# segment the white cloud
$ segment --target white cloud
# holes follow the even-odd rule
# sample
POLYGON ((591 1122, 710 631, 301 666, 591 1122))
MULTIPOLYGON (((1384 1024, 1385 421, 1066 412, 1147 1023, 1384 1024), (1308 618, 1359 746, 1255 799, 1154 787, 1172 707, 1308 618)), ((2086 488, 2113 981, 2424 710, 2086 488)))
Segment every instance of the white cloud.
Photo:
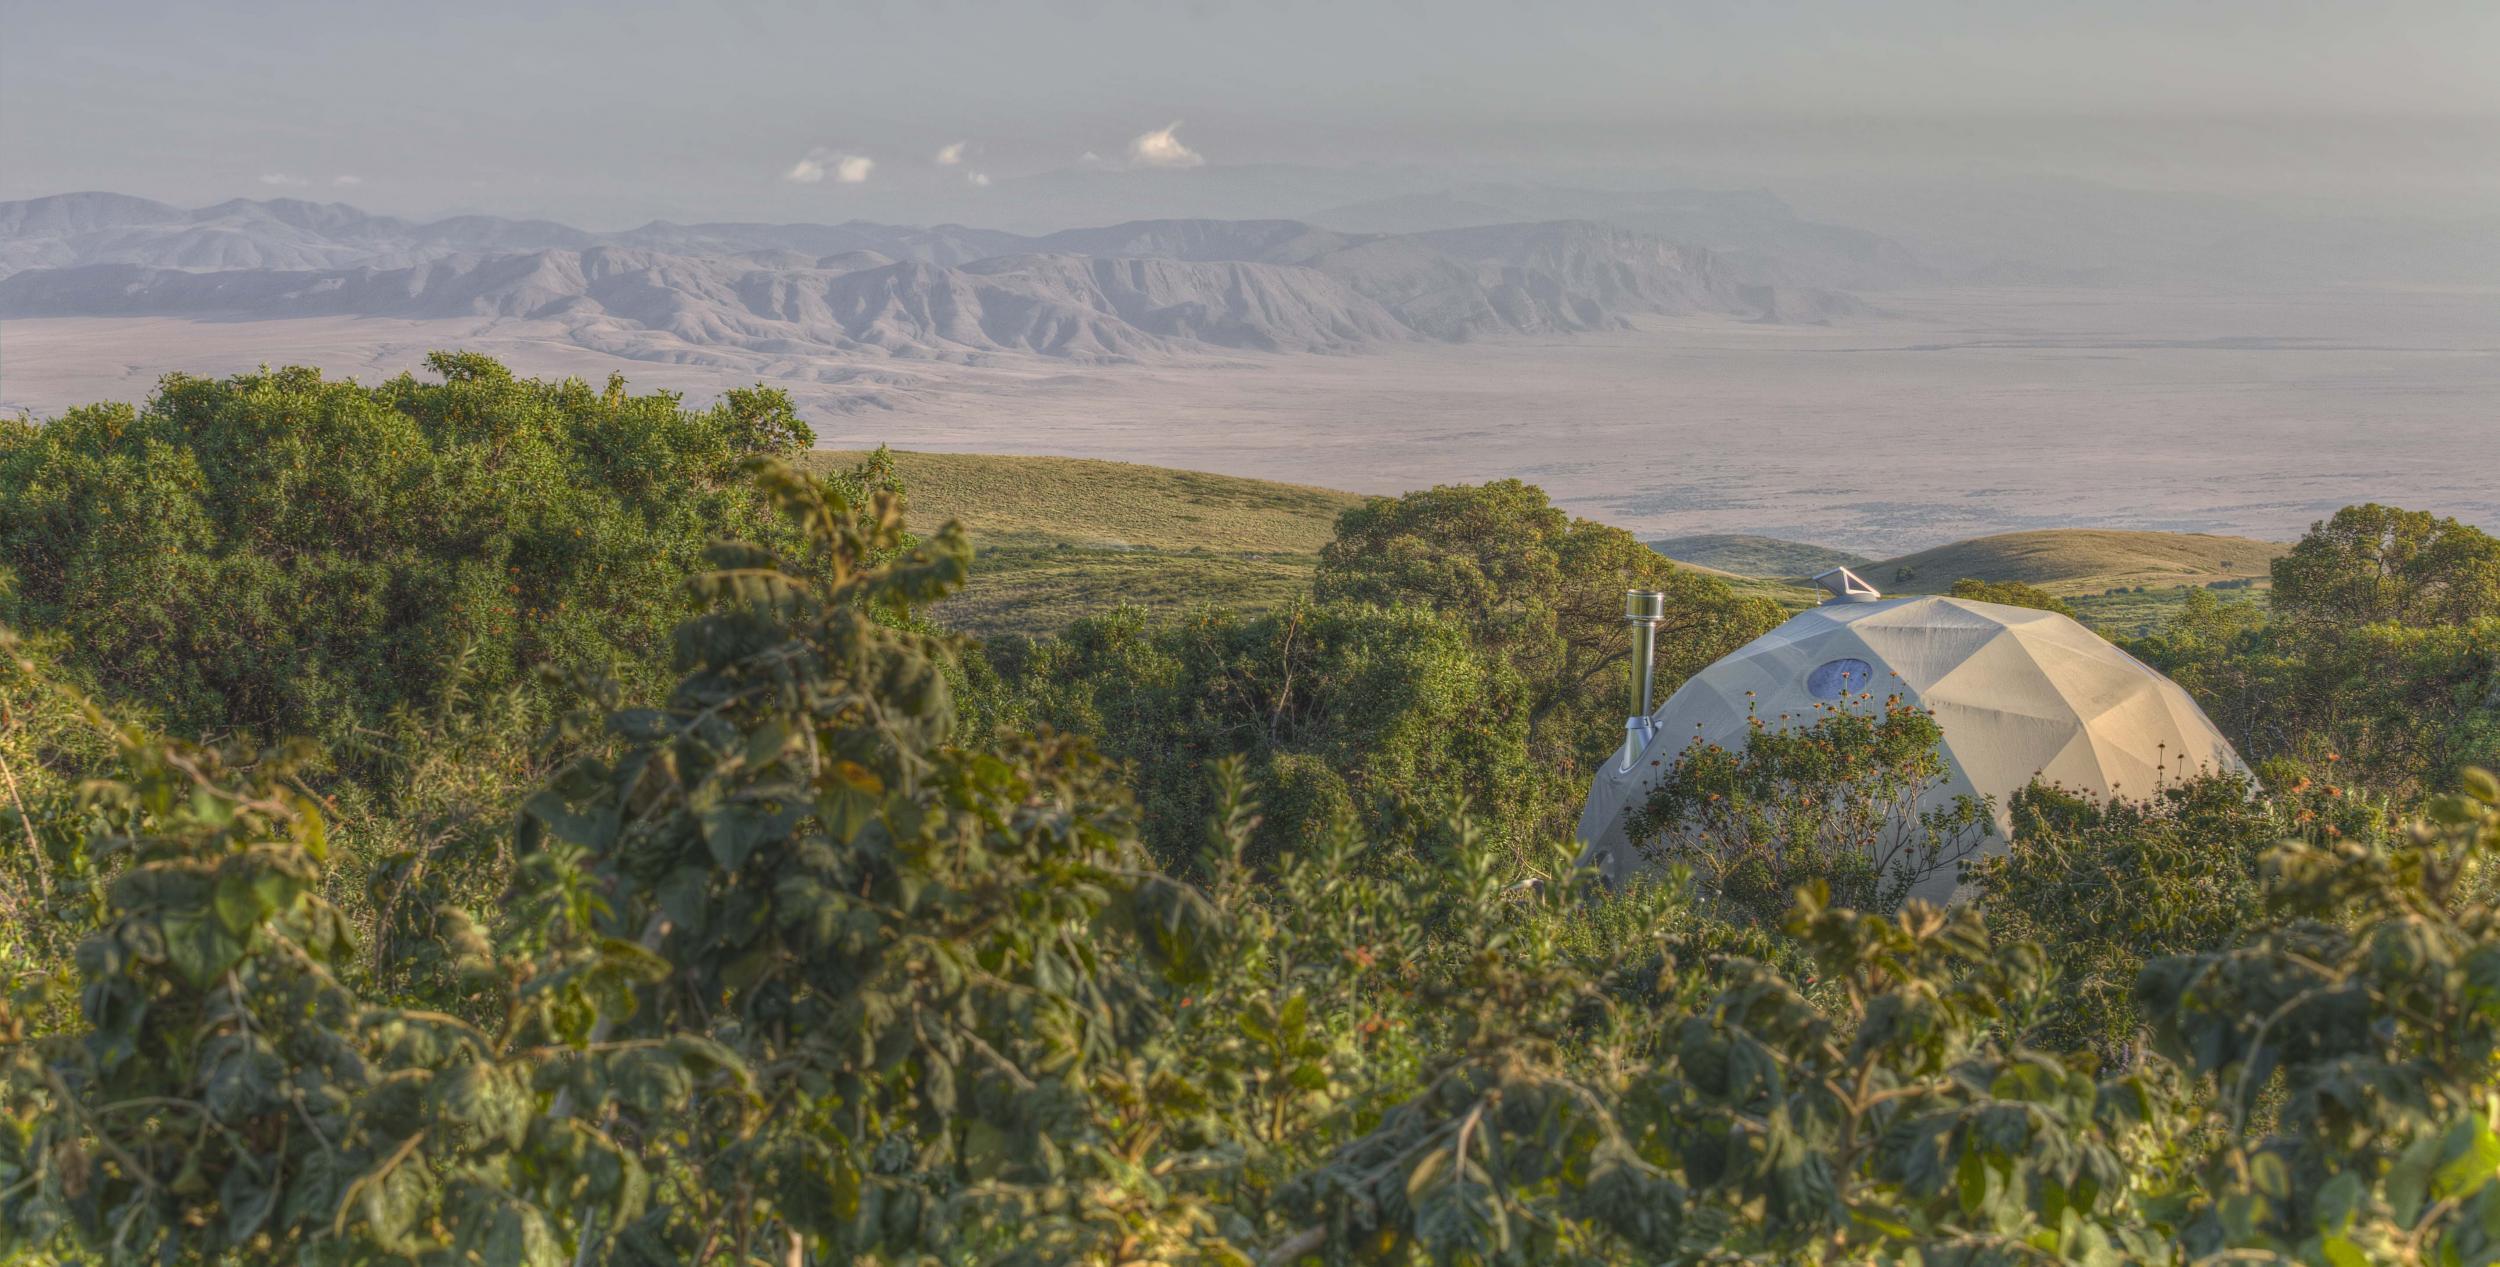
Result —
POLYGON ((864 156, 840 153, 823 147, 813 147, 784 173, 784 178, 795 183, 813 184, 822 182, 829 173, 840 183, 861 184, 868 179, 875 165, 873 160, 864 156))
POLYGON ((1202 165, 1205 161, 1202 156, 1182 143, 1175 134, 1181 122, 1176 121, 1162 129, 1146 132, 1133 139, 1129 146, 1129 159, 1132 166, 1145 167, 1184 168, 1202 165))
POLYGON ((960 164, 965 156, 967 142, 958 141, 947 145, 937 150, 932 160, 939 166, 954 166, 960 164))
POLYGON ((332 184, 339 186, 356 186, 363 184, 363 177, 352 174, 341 174, 333 177, 332 184))
POLYGON ((976 187, 987 187, 992 183, 991 178, 985 173, 975 171, 967 173, 967 179, 970 184, 976 187))
POLYGON ((261 175, 258 180, 264 185, 284 187, 301 187, 309 184, 310 180, 288 174, 272 172, 261 175))

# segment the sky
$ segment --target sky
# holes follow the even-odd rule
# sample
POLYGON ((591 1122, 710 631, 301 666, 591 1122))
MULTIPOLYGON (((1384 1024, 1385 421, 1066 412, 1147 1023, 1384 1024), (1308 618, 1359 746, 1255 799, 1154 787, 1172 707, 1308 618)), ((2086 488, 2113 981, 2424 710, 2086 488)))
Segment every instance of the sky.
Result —
POLYGON ((985 199, 1012 200, 1019 181, 1055 171, 1180 172, 1254 164, 1427 171, 1578 183, 1766 185, 1991 173, 2379 209, 2500 205, 2500 9, 2492 0, 2246 0, 1651 2, 1604 0, 1071 0, 836 3, 471 0, 224 3, 213 0, 0 0, 0 199, 100 188, 195 205, 237 196, 335 199, 406 215, 492 210, 615 229, 655 218, 830 219, 925 210, 976 219, 985 199))

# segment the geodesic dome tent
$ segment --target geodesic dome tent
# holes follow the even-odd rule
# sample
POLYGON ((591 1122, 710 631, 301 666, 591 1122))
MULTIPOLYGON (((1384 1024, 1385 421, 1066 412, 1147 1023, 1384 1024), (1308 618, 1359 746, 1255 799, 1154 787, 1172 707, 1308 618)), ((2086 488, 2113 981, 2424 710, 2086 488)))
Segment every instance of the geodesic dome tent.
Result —
MULTIPOLYGON (((1756 716, 1768 727, 1808 727, 1837 705, 1875 710, 1888 695, 1930 712, 1940 728, 1949 777, 1920 807, 1948 804, 1962 794, 1994 797, 1999 830, 1980 853, 2003 850, 2011 796, 2036 778, 2097 796, 2148 796, 2163 784, 2218 770, 2247 769, 2195 702, 2179 686, 2064 615, 2026 608, 1937 596, 1886 599, 1844 570, 1829 585, 1835 595, 1701 671, 1651 714, 1648 734, 1629 742, 1636 754, 1629 764, 1610 758, 1593 783, 1578 829, 1583 863, 1618 881, 1646 864, 1625 832, 1625 820, 1672 771, 1678 754, 1695 743, 1742 749, 1756 716)), ((1939 902, 1952 896, 1954 875, 1930 876, 1915 895, 1939 902)))

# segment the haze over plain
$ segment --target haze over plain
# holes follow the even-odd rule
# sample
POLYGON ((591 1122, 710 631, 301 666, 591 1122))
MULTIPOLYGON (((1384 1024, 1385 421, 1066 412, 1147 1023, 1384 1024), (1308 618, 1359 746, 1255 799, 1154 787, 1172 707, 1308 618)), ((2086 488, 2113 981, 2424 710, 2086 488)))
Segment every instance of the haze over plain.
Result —
POLYGON ((702 395, 762 378, 795 391, 829 443, 1071 453, 1190 465, 1375 491, 1514 474, 1546 484, 1573 509, 1650 532, 1761 531, 1889 552, 1976 530, 2081 523, 2289 535, 2337 504, 2378 496, 2500 524, 2500 163, 2500 17, 2487 6, 1698 5, 1068 5, 717 7, 456 5, 417 13, 271 5, 12 6, 0 80, 8 137, 0 234, 0 404, 45 414, 86 399, 141 397, 158 373, 297 361, 367 377, 410 368, 431 345, 493 351, 527 372, 618 373, 702 395), (451 39, 458 56, 384 56, 451 39))

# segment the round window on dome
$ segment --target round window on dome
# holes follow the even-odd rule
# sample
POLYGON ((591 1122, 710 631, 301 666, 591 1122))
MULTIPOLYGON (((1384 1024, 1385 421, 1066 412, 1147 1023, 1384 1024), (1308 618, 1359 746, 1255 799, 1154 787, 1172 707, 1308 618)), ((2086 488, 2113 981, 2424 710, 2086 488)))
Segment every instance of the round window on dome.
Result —
POLYGON ((1872 682, 1873 669, 1866 661, 1854 658, 1844 658, 1828 661, 1814 668, 1807 677, 1807 692, 1816 699, 1837 700, 1846 695, 1865 691, 1872 682))

